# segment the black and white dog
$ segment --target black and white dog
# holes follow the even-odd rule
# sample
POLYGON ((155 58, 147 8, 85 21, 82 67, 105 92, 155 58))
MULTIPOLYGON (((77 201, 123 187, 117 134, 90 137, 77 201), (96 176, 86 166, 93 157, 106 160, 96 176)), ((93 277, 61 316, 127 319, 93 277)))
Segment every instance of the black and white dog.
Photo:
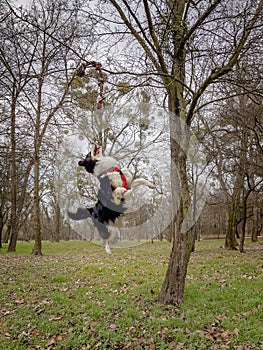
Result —
POLYGON ((94 175, 99 179, 105 176, 109 178, 113 193, 113 197, 116 204, 119 204, 121 200, 126 199, 130 199, 132 190, 139 186, 144 185, 150 188, 154 189, 155 185, 147 180, 142 178, 134 179, 131 173, 128 168, 119 169, 116 159, 112 157, 102 155, 102 147, 97 145, 93 144, 91 150, 83 160, 79 161, 78 165, 85 167, 86 171, 94 175))
POLYGON ((101 237, 105 243, 105 248, 107 253, 111 253, 108 241, 111 230, 109 230, 108 226, 113 226, 116 220, 124 213, 127 208, 125 205, 125 200, 129 200, 132 194, 132 190, 141 185, 144 185, 150 188, 155 188, 154 184, 142 178, 134 179, 130 171, 126 168, 119 169, 117 162, 114 158, 102 156, 102 147, 95 145, 93 145, 91 150, 84 159, 78 162, 78 166, 84 166, 87 172, 96 176, 101 184, 98 193, 98 200, 94 207, 85 209, 79 207, 76 213, 68 212, 68 216, 73 220, 82 220, 87 218, 91 218, 101 237))

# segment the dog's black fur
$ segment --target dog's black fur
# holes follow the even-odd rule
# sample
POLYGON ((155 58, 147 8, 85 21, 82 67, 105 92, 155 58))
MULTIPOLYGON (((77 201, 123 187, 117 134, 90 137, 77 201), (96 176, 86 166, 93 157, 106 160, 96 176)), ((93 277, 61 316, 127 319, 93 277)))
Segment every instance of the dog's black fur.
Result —
POLYGON ((78 162, 79 167, 80 166, 84 166, 87 172, 93 174, 95 166, 97 162, 96 160, 92 160, 91 157, 91 152, 89 152, 85 158, 85 159, 78 162))
MULTIPOLYGON (((107 225, 115 222, 120 215, 125 212, 124 201, 121 201, 120 204, 115 204, 113 200, 112 189, 109 178, 106 176, 102 177, 99 177, 100 187, 98 193, 98 200, 94 207, 88 208, 78 208, 77 212, 75 213, 68 211, 68 216, 73 220, 82 220, 87 218, 91 218, 101 237, 101 238, 105 240, 109 238, 110 234, 107 225)), ((79 164, 85 166, 86 170, 90 173, 94 167, 96 162, 90 159, 86 164, 79 164)))

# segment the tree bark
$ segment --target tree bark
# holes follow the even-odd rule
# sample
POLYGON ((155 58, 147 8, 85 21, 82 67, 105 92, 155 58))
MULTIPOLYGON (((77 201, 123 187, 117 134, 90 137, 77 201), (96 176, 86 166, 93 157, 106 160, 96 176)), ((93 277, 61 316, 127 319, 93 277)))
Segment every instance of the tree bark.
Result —
MULTIPOLYGON (((42 255, 41 229, 40 214, 40 148, 42 140, 40 131, 41 125, 41 118, 42 96, 42 91, 44 75, 44 61, 42 61, 42 68, 38 80, 38 95, 36 117, 35 123, 34 146, 34 191, 33 214, 33 226, 35 237, 35 243, 32 252, 33 255, 42 255)), ((43 45, 43 54, 45 51, 45 41, 43 45)))
POLYGON ((33 215, 33 228, 35 236, 35 243, 32 252, 33 255, 42 255, 42 251, 41 232, 40 211, 39 184, 39 165, 40 167, 38 153, 37 151, 35 155, 34 170, 34 194, 33 215))
POLYGON ((243 202, 243 207, 242 216, 243 218, 242 223, 242 227, 241 231, 239 247, 239 251, 242 253, 244 252, 244 248, 245 236, 246 231, 247 215, 247 201, 249 194, 249 192, 248 192, 244 195, 243 202))
POLYGON ((16 88, 14 83, 13 86, 13 91, 11 111, 11 136, 10 134, 11 140, 11 203, 10 226, 11 230, 10 235, 10 240, 8 248, 8 252, 15 252, 16 248, 16 245, 18 237, 18 221, 19 219, 17 215, 17 182, 18 184, 17 177, 17 159, 16 152, 17 148, 16 139, 16 114, 15 110, 16 104, 15 90, 16 88))
MULTIPOLYGON (((186 165, 189 140, 189 133, 184 122, 181 120, 185 117, 183 113, 184 109, 180 103, 178 98, 171 96, 169 102, 169 108, 180 115, 171 114, 170 121, 171 162, 171 185, 173 205, 173 213, 175 213, 173 220, 173 245, 165 278, 159 296, 159 301, 165 304, 179 305, 183 300, 186 274, 194 239, 194 231, 191 230, 183 231, 183 223, 190 206, 190 195, 188 183, 188 179, 186 165)), ((177 94, 181 94, 181 89, 177 89, 177 94)))
POLYGON ((159 301, 165 304, 179 305, 183 300, 185 284, 185 280, 187 271, 188 264, 190 257, 194 240, 194 232, 190 230, 190 231, 186 233, 182 233, 176 224, 175 238, 173 241, 173 245, 169 260, 168 266, 165 278, 158 298, 159 301))
POLYGON ((1 214, 0 221, 0 248, 2 248, 2 239, 3 225, 3 219, 1 214))
POLYGON ((251 237, 251 241, 253 242, 257 242, 258 240, 258 235, 261 229, 259 224, 260 208, 258 202, 258 197, 257 193, 256 193, 253 200, 253 224, 251 237))
MULTIPOLYGON (((240 216, 241 198, 241 193, 244 193, 245 189, 245 185, 244 183, 247 164, 248 137, 247 125, 241 124, 241 137, 238 156, 239 160, 239 165, 236 171, 236 177, 233 190, 232 201, 229 214, 228 223, 228 229, 226 234, 225 245, 226 249, 235 249, 238 245, 235 235, 236 236, 238 221, 238 217, 240 216)), ((246 111, 247 100, 246 96, 241 95, 239 98, 239 115, 243 115, 244 111, 246 111)))
POLYGON ((236 235, 238 219, 238 214, 240 203, 240 193, 236 193, 232 198, 232 201, 229 208, 228 213, 228 225, 225 240, 225 248, 231 250, 236 250, 238 245, 238 243, 236 239, 236 235))
POLYGON ((55 242, 59 242, 60 238, 60 234, 61 220, 61 214, 59 204, 57 202, 53 205, 55 205, 55 233, 54 240, 55 242))

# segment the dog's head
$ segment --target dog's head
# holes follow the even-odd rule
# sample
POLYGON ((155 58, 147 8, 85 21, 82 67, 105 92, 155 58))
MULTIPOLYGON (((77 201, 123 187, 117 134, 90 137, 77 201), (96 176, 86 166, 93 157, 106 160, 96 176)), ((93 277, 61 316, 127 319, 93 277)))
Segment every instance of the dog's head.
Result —
POLYGON ((80 166, 84 166, 87 172, 94 174, 94 169, 96 165, 97 162, 101 159, 102 155, 102 147, 97 145, 93 144, 91 150, 86 156, 84 159, 79 161, 78 164, 80 166))

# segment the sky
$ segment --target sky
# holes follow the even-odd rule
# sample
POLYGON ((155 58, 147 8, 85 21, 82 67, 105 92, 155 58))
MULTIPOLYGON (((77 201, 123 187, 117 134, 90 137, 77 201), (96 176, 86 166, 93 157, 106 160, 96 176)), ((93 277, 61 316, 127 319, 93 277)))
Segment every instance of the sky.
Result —
POLYGON ((30 2, 30 0, 14 0, 13 2, 15 6, 26 5, 28 5, 30 2))

